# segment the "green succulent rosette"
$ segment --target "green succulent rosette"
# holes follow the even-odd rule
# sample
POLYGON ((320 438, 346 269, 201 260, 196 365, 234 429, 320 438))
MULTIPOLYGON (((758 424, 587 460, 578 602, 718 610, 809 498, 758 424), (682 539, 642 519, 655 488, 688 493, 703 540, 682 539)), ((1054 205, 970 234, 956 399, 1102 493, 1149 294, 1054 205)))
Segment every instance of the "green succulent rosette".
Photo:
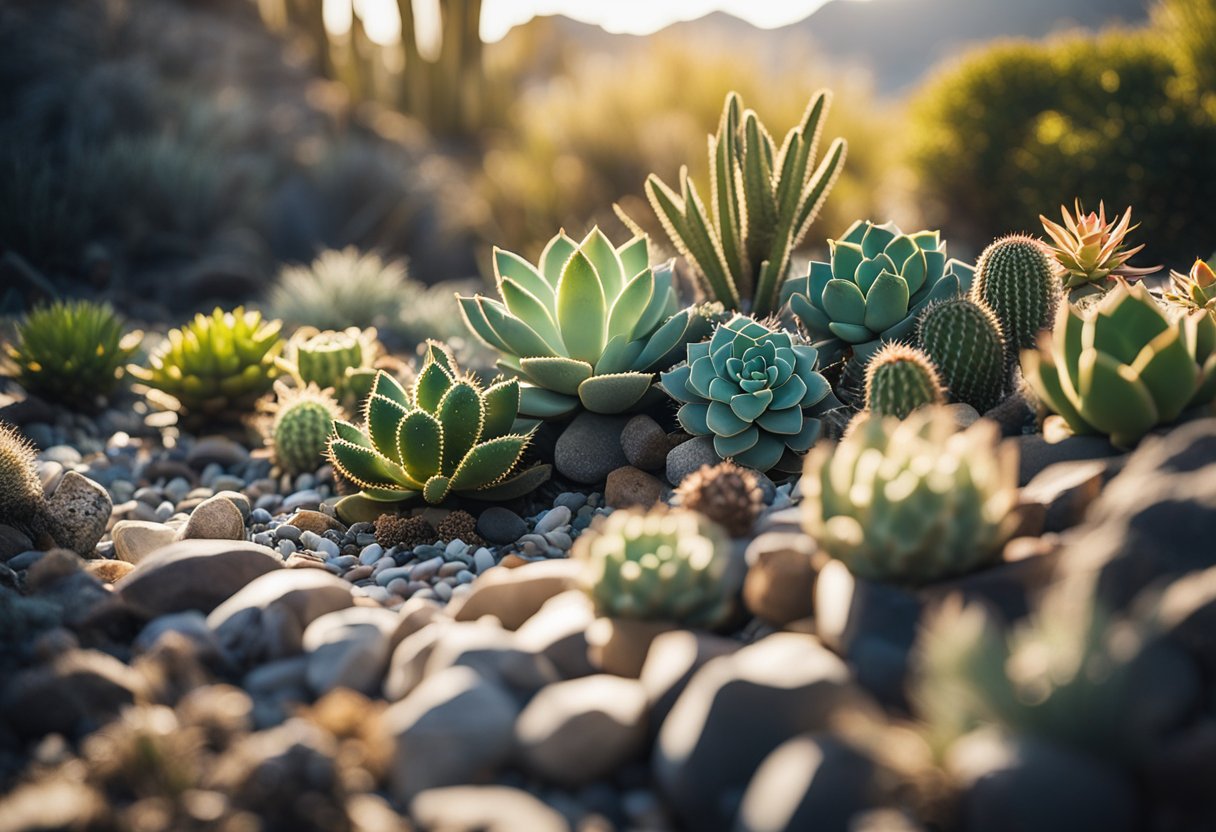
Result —
POLYGON ((1175 318, 1167 315, 1142 284, 1130 285, 1119 279, 1115 288, 1100 301, 1083 311, 1075 305, 1061 304, 1053 332, 1041 335, 1039 349, 1022 352, 1023 373, 1042 403, 1062 419, 1074 433, 1106 435, 1118 447, 1131 447, 1153 428, 1174 421, 1188 407, 1211 403, 1216 397, 1216 319, 1204 309, 1175 318))
POLYGON ((849 349, 864 365, 885 342, 908 340, 914 333, 917 313, 930 303, 969 291, 974 269, 960 261, 947 259, 946 245, 936 230, 905 234, 893 223, 879 225, 859 220, 839 240, 829 240, 831 262, 812 261, 808 275, 787 281, 782 291, 793 313, 806 328, 828 364, 849 349))
POLYGON ((822 425, 819 416, 840 405, 826 379, 817 371, 818 351, 812 346, 797 343, 785 330, 772 330, 749 317, 737 315, 714 331, 711 340, 687 345, 687 362, 661 375, 661 388, 681 404, 677 416, 683 429, 694 436, 712 435, 716 452, 723 458, 763 472, 773 469, 791 473, 800 470, 799 456, 809 450, 820 435, 822 425))
POLYGON ((505 500, 526 494, 547 480, 551 469, 545 464, 519 471, 517 466, 532 435, 513 431, 521 396, 518 379, 498 382, 483 390, 474 379, 461 376, 447 349, 430 341, 423 366, 409 392, 388 372, 378 372, 364 407, 365 428, 343 421, 335 421, 327 452, 339 474, 362 490, 357 500, 396 504, 419 499, 438 505, 454 495, 483 500, 505 500))
POLYGON ((639 236, 616 248, 597 227, 578 243, 561 232, 549 241, 536 266, 501 248, 494 251, 494 269, 501 300, 479 296, 457 298, 465 321, 472 334, 500 354, 499 366, 522 378, 520 415, 542 419, 562 418, 581 409, 613 415, 639 409, 645 402, 656 372, 678 361, 683 345, 707 336, 720 309, 701 307, 679 309, 670 264, 652 268, 648 263, 647 238, 639 236))

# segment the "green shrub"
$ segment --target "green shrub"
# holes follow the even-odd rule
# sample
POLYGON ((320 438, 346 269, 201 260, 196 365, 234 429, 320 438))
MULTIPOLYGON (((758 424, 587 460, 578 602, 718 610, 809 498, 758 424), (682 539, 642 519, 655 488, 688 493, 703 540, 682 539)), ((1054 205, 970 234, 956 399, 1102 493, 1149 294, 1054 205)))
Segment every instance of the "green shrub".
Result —
POLYGON ((1167 41, 1154 32, 1113 31, 1097 36, 1070 36, 1045 43, 1005 42, 975 52, 928 83, 910 106, 910 156, 929 224, 950 227, 953 239, 969 242, 976 251, 989 239, 1010 231, 1035 228, 1037 216, 1079 196, 1087 204, 1133 205, 1144 221, 1141 233, 1150 246, 1149 258, 1182 265, 1213 246, 1207 206, 1216 176, 1216 109, 1200 107, 1191 81, 1181 74, 1167 41))

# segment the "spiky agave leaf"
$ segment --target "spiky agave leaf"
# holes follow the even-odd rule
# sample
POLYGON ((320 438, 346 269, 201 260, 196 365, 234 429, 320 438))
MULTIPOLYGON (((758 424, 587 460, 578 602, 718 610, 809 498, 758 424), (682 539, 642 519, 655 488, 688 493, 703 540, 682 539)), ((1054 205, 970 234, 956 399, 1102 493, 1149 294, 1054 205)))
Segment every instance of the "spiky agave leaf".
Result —
POLYGON ((1116 277, 1132 280, 1159 271, 1160 266, 1141 268, 1130 266, 1127 261, 1144 248, 1143 244, 1128 249, 1126 245, 1126 236, 1140 224, 1131 225, 1132 210, 1129 205, 1117 223, 1108 222, 1102 201, 1097 212, 1085 213, 1079 198, 1074 203, 1074 211, 1071 215, 1065 206, 1061 206, 1063 225, 1057 224, 1040 214, 1040 219, 1046 232, 1055 244, 1051 249, 1052 255, 1065 271, 1065 288, 1072 289, 1088 285, 1097 285, 1116 277))

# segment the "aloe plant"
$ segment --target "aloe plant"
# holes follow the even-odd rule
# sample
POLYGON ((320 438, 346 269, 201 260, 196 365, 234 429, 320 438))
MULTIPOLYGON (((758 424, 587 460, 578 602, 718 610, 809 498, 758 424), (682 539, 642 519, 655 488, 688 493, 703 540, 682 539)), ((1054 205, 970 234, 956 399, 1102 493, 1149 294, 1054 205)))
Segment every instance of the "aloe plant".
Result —
POLYGON ((654 268, 648 265, 647 238, 638 236, 618 248, 596 227, 579 243, 561 232, 549 241, 536 266, 509 251, 494 249, 494 270, 502 301, 480 296, 457 297, 466 325, 480 340, 500 353, 499 365, 522 378, 520 413, 531 418, 560 418, 581 409, 608 414, 627 412, 641 405, 653 382, 654 373, 675 363, 684 345, 708 335, 718 311, 709 307, 678 308, 670 264, 654 268))
POLYGON ((822 90, 811 99, 801 122, 788 132, 779 149, 754 111, 744 108, 738 93, 728 94, 716 135, 709 137, 709 163, 711 174, 708 204, 703 200, 684 166, 679 173, 679 194, 652 173, 645 184, 649 201, 675 246, 693 267, 707 295, 728 308, 763 316, 777 311, 779 291, 788 269, 792 252, 804 239, 844 165, 847 148, 845 140, 836 137, 816 168, 815 161, 824 119, 830 106, 830 93, 822 90))
POLYGON ((361 499, 386 504, 422 499, 431 504, 440 504, 453 495, 488 500, 508 499, 528 493, 549 478, 550 466, 540 465, 518 472, 517 467, 531 435, 512 431, 520 401, 520 383, 515 379, 498 382, 483 390, 474 379, 461 376, 447 349, 436 342, 428 342, 425 362, 409 392, 387 372, 377 373, 365 405, 365 431, 346 421, 335 420, 327 451, 338 473, 361 489, 361 499))

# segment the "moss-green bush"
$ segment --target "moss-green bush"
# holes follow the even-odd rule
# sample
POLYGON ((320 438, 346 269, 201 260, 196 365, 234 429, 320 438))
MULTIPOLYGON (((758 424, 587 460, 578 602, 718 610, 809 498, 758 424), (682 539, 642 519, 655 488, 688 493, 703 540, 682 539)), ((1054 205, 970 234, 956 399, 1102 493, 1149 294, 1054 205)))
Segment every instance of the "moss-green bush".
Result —
POLYGON ((909 106, 909 156, 931 225, 943 224, 978 251, 985 241, 1013 229, 1029 230, 1037 226, 1037 215, 1079 196, 1088 204, 1134 205, 1153 260, 1182 265, 1212 247, 1211 225, 1207 218, 1212 183, 1216 181, 1216 108, 1204 108, 1184 65, 1161 32, 1115 30, 1095 36, 1072 35, 1043 43, 1009 41, 975 52, 931 79, 909 106))

